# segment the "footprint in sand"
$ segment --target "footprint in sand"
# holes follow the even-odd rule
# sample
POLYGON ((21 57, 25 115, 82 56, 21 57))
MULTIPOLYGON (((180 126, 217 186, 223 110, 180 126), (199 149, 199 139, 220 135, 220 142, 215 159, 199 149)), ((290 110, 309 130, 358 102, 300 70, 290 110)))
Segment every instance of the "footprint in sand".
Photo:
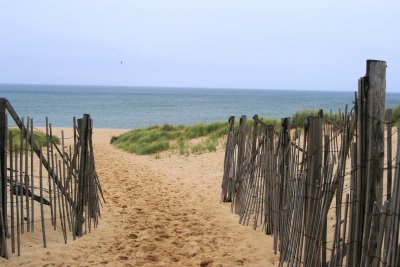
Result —
POLYGON ((153 262, 157 262, 158 260, 157 256, 153 255, 149 254, 151 255, 146 256, 146 260, 153 262))
POLYGON ((121 261, 125 261, 129 259, 128 256, 123 255, 119 255, 117 259, 121 261))
POLYGON ((128 235, 128 238, 131 239, 136 239, 139 237, 135 234, 132 233, 128 235))
POLYGON ((157 246, 153 244, 150 244, 142 246, 142 250, 145 252, 148 252, 156 250, 157 246))
POLYGON ((160 238, 167 239, 171 237, 166 233, 159 235, 160 238))
POLYGON ((177 257, 172 257, 169 259, 173 262, 178 262, 179 260, 179 258, 177 257))

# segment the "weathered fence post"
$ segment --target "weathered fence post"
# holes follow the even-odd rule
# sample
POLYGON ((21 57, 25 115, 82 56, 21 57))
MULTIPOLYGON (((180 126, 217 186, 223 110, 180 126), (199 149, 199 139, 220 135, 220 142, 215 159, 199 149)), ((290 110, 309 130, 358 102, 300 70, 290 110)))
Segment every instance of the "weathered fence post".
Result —
POLYGON ((280 150, 278 161, 279 170, 278 183, 279 187, 277 189, 279 193, 278 206, 279 213, 278 223, 279 239, 281 240, 279 249, 282 255, 286 254, 286 242, 289 232, 288 226, 289 227, 287 215, 288 210, 287 208, 289 200, 289 185, 290 153, 290 118, 283 118, 281 121, 281 125, 280 138, 279 142, 280 150))
POLYGON ((252 146, 251 155, 253 156, 255 154, 257 147, 257 138, 258 132, 257 134, 258 120, 258 115, 254 115, 253 118, 253 129, 252 146))
POLYGON ((4 98, 0 98, 0 182, 0 193, 1 207, 0 226, 0 247, 1 245, 0 256, 3 257, 8 257, 6 242, 7 242, 6 238, 8 234, 7 223, 7 159, 6 155, 7 147, 7 126, 6 105, 5 107, 6 99, 4 98))
MULTIPOLYGON (((360 132, 365 134, 365 138, 361 145, 364 146, 364 151, 365 168, 361 170, 365 179, 361 182, 366 183, 365 207, 362 249, 362 264, 367 258, 367 244, 369 237, 372 241, 377 239, 371 236, 378 234, 370 231, 370 225, 373 208, 375 202, 381 205, 383 197, 383 174, 384 152, 384 127, 383 127, 385 107, 386 79, 386 61, 367 60, 367 65, 366 76, 364 77, 363 90, 364 95, 359 95, 366 100, 363 103, 364 107, 361 107, 363 112, 362 116, 364 121, 360 132)), ((376 246, 375 240, 373 246, 376 246)))
POLYGON ((221 201, 224 202, 231 202, 232 198, 233 188, 232 188, 234 176, 235 164, 233 153, 235 149, 235 144, 234 125, 235 117, 231 116, 228 121, 229 125, 229 129, 228 129, 226 146, 224 162, 224 171, 222 183, 221 188, 222 186, 221 201))
POLYGON ((367 170, 368 180, 371 180, 370 189, 371 198, 369 205, 368 210, 372 212, 375 200, 378 204, 382 204, 383 196, 383 188, 384 138, 384 122, 385 104, 386 82, 386 61, 367 60, 367 66, 368 87, 367 96, 367 130, 368 138, 367 151, 368 155, 367 170))
MULTIPOLYGON (((257 148, 257 142, 258 130, 257 132, 258 124, 258 115, 254 115, 253 118, 253 123, 252 138, 251 143, 252 141, 251 148, 251 155, 252 165, 254 165, 256 158, 257 157, 252 157, 255 155, 257 148)), ((254 174, 255 168, 253 168, 251 169, 250 180, 251 185, 253 183, 255 172, 254 174)))
POLYGON ((265 164, 266 164, 265 172, 266 176, 265 185, 264 204, 265 210, 264 212, 265 216, 264 223, 266 224, 265 229, 265 233, 269 235, 273 233, 274 229, 273 221, 274 217, 274 211, 275 213, 274 207, 273 192, 275 188, 273 187, 274 183, 275 176, 274 151, 274 125, 267 125, 265 130, 266 154, 266 160, 265 164))
POLYGON ((386 137, 387 141, 387 191, 386 189, 387 195, 387 199, 388 201, 391 197, 392 187, 392 109, 387 109, 385 113, 385 119, 387 124, 386 128, 387 127, 386 131, 387 131, 386 137))
POLYGON ((76 235, 80 237, 83 233, 82 232, 82 227, 85 220, 83 216, 85 202, 84 201, 85 195, 89 192, 85 192, 86 186, 85 188, 86 183, 85 174, 86 169, 87 157, 89 125, 88 124, 90 120, 90 115, 84 114, 83 118, 78 120, 78 127, 80 131, 80 165, 78 177, 78 190, 76 204, 76 221, 75 219, 76 227, 76 235))
MULTIPOLYGON (((318 205, 318 191, 320 187, 321 181, 322 153, 322 117, 308 117, 305 122, 304 126, 307 131, 306 169, 306 175, 305 186, 306 190, 304 212, 304 231, 305 235, 304 254, 304 261, 307 266, 312 257, 312 254, 320 255, 319 248, 317 245, 316 236, 316 230, 313 224, 314 218, 316 216, 320 216, 316 211, 321 209, 318 205)), ((319 264, 319 256, 318 259, 318 266, 319 264)))
POLYGON ((238 143, 238 152, 237 163, 238 161, 237 168, 238 168, 236 174, 234 182, 235 191, 234 204, 235 209, 234 209, 236 214, 240 214, 240 201, 242 188, 241 187, 241 183, 243 167, 245 151, 246 147, 246 131, 247 133, 246 117, 247 116, 243 115, 240 120, 238 143))

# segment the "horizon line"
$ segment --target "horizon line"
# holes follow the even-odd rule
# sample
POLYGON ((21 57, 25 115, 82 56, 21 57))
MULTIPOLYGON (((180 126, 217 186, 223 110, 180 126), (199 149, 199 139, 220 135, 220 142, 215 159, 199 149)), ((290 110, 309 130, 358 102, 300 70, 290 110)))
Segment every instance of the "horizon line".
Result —
MULTIPOLYGON (((245 90, 276 91, 305 91, 328 92, 356 92, 356 90, 339 89, 333 90, 335 89, 329 89, 325 90, 321 89, 307 89, 295 88, 297 89, 289 88, 278 88, 280 89, 274 88, 250 88, 228 87, 209 87, 187 86, 169 86, 147 85, 108 85, 110 84, 105 85, 93 84, 65 84, 43 83, 0 83, 0 86, 9 85, 14 86, 12 85, 33 86, 52 86, 69 87, 67 86, 76 87, 105 87, 136 88, 155 88, 178 89, 202 89, 211 90, 215 89, 228 90, 245 90)), ((387 90, 386 92, 395 93, 400 93, 400 91, 387 90)))

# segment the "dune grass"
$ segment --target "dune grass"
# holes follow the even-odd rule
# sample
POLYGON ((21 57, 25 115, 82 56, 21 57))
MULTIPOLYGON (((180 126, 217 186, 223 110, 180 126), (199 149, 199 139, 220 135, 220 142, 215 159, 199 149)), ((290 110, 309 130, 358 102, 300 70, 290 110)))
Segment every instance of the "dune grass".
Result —
MULTIPOLYGON (((151 126, 146 128, 134 129, 118 136, 111 137, 111 143, 116 147, 125 151, 141 155, 154 154, 159 157, 158 153, 172 148, 182 155, 188 155, 192 153, 197 154, 216 151, 220 139, 228 133, 228 122, 213 122, 211 123, 204 123, 189 125, 172 125, 168 124, 151 126)), ((304 117, 315 114, 314 110, 311 112, 307 110, 295 114, 296 118, 299 122, 294 127, 298 125, 303 125, 304 117)), ((280 126, 281 120, 270 118, 259 118, 264 124, 272 124, 276 126, 280 126)), ((252 128, 254 121, 253 119, 247 119, 247 127, 252 128)), ((238 126, 239 120, 235 120, 235 127, 238 126)))
MULTIPOLYGON (((301 128, 303 127, 305 118, 309 116, 318 116, 318 110, 308 109, 306 109, 295 112, 291 118, 291 127, 294 128, 301 128)), ((325 112, 324 115, 324 119, 326 122, 330 122, 336 125, 340 126, 343 122, 342 113, 337 112, 332 114, 330 113, 325 112)), ((392 116, 394 123, 395 126, 400 127, 400 105, 391 108, 392 110, 392 116)))
POLYGON ((392 107, 392 118, 394 121, 394 125, 397 125, 395 126, 400 127, 400 105, 396 105, 398 106, 392 107))
POLYGON ((173 126, 175 125, 165 124, 161 126, 153 126, 141 129, 132 130, 117 137, 112 137, 111 144, 125 151, 142 155, 153 154, 172 148, 177 149, 180 154, 201 153, 208 151, 215 151, 218 143, 218 139, 226 134, 228 129, 228 122, 214 122, 212 123, 207 123, 188 125, 187 126, 181 125, 173 126), (202 137, 203 139, 195 143, 189 142, 193 139, 197 139, 202 137))
MULTIPOLYGON (((18 149, 19 149, 21 145, 21 139, 20 134, 21 136, 20 129, 18 128, 10 128, 8 133, 12 135, 13 145, 13 150, 15 147, 16 144, 18 149)), ((39 131, 33 131, 33 135, 34 141, 38 146, 41 145, 42 147, 46 146, 46 134, 39 131)), ((60 138, 54 135, 52 137, 52 142, 56 144, 60 144, 60 138)), ((23 141, 23 146, 25 146, 26 142, 25 138, 23 141)), ((30 146, 28 142, 28 149, 30 149, 30 146)), ((9 141, 7 138, 7 142, 9 141)), ((8 146, 9 148, 9 143, 8 146)))
MULTIPOLYGON (((210 123, 204 123, 189 125, 175 125, 165 124, 161 126, 156 125, 145 128, 137 129, 132 130, 121 135, 112 137, 111 142, 114 146, 125 151, 142 155, 155 154, 159 157, 158 153, 169 149, 173 149, 184 155, 188 155, 191 153, 198 154, 215 151, 221 138, 227 134, 229 126, 227 122, 214 122, 210 123)), ((294 113, 291 118, 291 128, 303 128, 305 118, 309 116, 318 116, 318 110, 308 109, 303 109, 294 113)), ((343 122, 342 114, 336 113, 324 112, 324 120, 340 126, 343 122)), ((260 118, 260 120, 266 124, 271 124, 279 127, 281 120, 272 118, 260 118)), ((393 108, 393 118, 400 118, 400 105, 393 108)), ((250 129, 254 123, 253 119, 247 119, 247 125, 250 129)), ((239 120, 235 120, 235 126, 236 128, 239 120)), ((396 123, 398 127, 400 122, 398 121, 396 123)))
MULTIPOLYGON (((312 116, 318 116, 318 110, 314 109, 304 109, 297 111, 292 115, 291 120, 291 127, 294 128, 300 128, 304 127, 304 122, 307 117, 312 116)), ((333 113, 328 112, 330 113, 324 111, 324 120, 327 122, 334 123, 332 124, 340 125, 342 121, 342 117, 340 113, 339 112, 333 113)))

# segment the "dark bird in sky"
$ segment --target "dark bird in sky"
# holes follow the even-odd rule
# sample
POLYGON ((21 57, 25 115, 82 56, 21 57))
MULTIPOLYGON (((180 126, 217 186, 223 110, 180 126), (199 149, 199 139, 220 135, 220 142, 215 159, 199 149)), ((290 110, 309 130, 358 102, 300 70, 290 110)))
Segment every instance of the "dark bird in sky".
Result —
POLYGON ((120 63, 122 64, 124 62, 121 61, 120 63))

